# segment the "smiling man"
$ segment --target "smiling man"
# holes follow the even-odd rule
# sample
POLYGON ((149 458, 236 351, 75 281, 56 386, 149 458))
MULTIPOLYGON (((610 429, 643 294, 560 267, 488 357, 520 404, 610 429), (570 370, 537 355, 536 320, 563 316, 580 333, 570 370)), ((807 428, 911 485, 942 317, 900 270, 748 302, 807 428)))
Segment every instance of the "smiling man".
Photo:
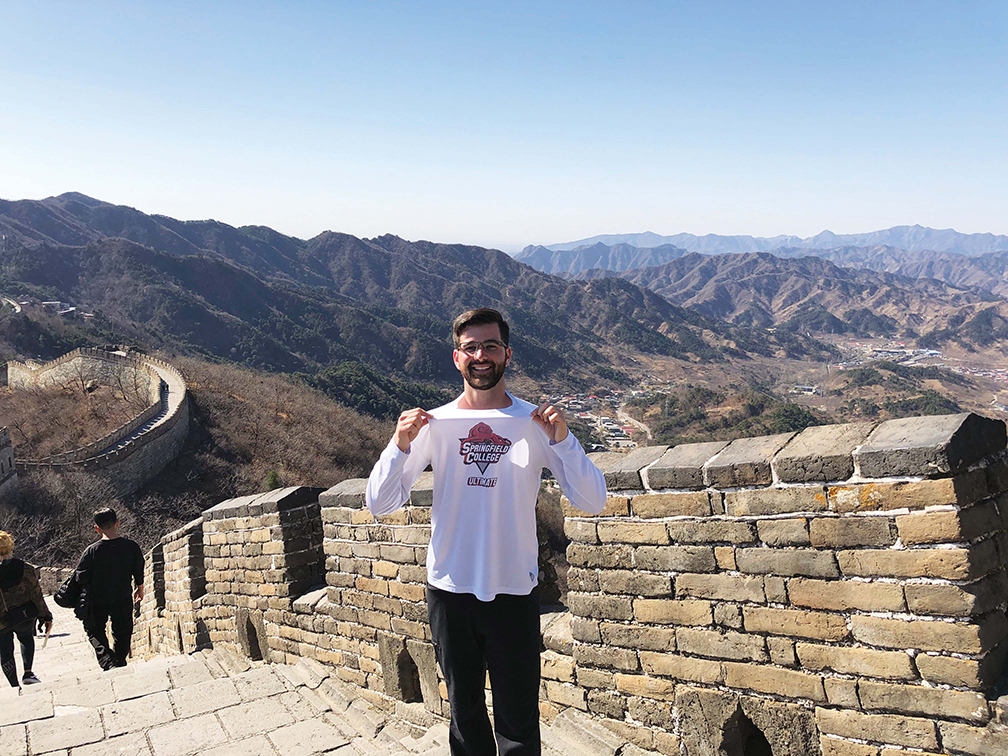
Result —
POLYGON ((540 630, 538 592, 538 551, 535 510, 543 468, 549 468, 572 504, 595 515, 605 507, 605 480, 569 431, 562 410, 546 403, 537 407, 506 392, 504 375, 512 356, 508 325, 495 309, 468 310, 453 321, 454 363, 464 379, 463 392, 455 401, 430 411, 415 407, 400 414, 394 434, 371 473, 367 489, 367 506, 374 515, 390 514, 405 503, 416 480, 430 463, 434 471, 431 539, 427 554, 427 596, 433 644, 446 682, 451 713, 450 746, 452 756, 530 756, 541 753, 538 714, 540 630), (494 724, 491 728, 484 697, 484 682, 488 671, 493 694, 494 724))

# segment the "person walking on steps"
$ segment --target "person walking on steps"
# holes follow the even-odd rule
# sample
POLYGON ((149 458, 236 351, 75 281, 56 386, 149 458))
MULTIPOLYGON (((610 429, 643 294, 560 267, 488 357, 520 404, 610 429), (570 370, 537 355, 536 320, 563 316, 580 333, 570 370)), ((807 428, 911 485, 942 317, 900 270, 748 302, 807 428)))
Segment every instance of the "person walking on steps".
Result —
POLYGON ((74 577, 87 594, 87 611, 83 620, 84 627, 102 670, 126 666, 126 660, 129 655, 133 628, 133 606, 143 598, 144 557, 137 543, 119 535, 120 526, 115 510, 104 508, 94 512, 94 528, 101 538, 85 549, 77 566, 74 577), (106 625, 111 620, 113 643, 111 647, 106 632, 106 625))
POLYGON ((14 650, 14 636, 19 640, 24 671, 20 683, 27 685, 41 682, 32 670, 35 650, 34 634, 36 626, 47 633, 51 631, 53 616, 47 606, 40 587, 35 567, 14 556, 14 538, 8 533, 0 530, 0 666, 11 687, 19 687, 14 650))
POLYGON ((450 709, 449 745, 452 756, 538 756, 541 752, 539 723, 540 641, 538 586, 538 547, 535 510, 543 468, 549 468, 573 505, 595 515, 603 510, 606 499, 605 481, 567 426, 562 410, 546 402, 538 407, 513 396, 505 390, 504 373, 512 357, 508 325, 498 311, 484 308, 465 312, 453 322, 454 363, 464 379, 463 392, 455 401, 431 411, 415 408, 401 413, 394 433, 370 475, 366 491, 367 506, 374 515, 390 514, 405 503, 415 482, 430 463, 434 476, 430 545, 427 552, 427 601, 434 649, 446 683, 450 709), (484 685, 489 672, 495 716, 492 727, 485 704, 484 685))

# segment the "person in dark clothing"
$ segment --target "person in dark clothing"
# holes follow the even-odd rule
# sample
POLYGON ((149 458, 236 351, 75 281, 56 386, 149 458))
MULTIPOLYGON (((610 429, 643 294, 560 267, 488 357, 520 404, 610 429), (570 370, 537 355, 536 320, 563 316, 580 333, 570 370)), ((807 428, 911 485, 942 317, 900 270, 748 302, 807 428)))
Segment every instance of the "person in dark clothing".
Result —
POLYGON ((19 687, 14 654, 14 635, 19 639, 24 670, 21 682, 26 685, 41 682, 32 671, 35 649, 34 632, 36 624, 48 633, 52 625, 53 617, 44 600, 35 567, 13 556, 14 540, 9 533, 0 530, 0 666, 11 687, 19 687))
POLYGON ((95 531, 102 537, 84 550, 76 570, 76 577, 87 592, 88 609, 83 624, 100 666, 105 670, 125 666, 129 654, 133 627, 133 606, 143 598, 144 557, 138 545, 133 541, 119 535, 119 524, 116 513, 112 509, 104 508, 94 512, 95 531), (106 625, 111 618, 113 642, 111 649, 106 631, 106 625))

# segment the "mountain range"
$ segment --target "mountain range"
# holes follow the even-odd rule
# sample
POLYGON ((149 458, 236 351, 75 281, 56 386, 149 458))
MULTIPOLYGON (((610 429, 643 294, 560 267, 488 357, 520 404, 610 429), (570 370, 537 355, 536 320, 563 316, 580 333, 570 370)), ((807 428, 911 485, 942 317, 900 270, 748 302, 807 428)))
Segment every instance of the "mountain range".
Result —
MULTIPOLYGON (((551 251, 570 251, 600 243, 608 246, 627 244, 640 248, 651 248, 668 245, 703 254, 717 254, 772 251, 781 248, 812 250, 830 249, 847 246, 856 247, 889 246, 913 252, 920 251, 948 252, 953 254, 978 255, 999 251, 1008 251, 1008 236, 985 233, 963 234, 950 229, 934 229, 918 225, 902 226, 860 234, 837 234, 827 231, 805 238, 794 236, 756 237, 745 235, 728 236, 715 234, 699 236, 687 233, 665 236, 649 232, 634 234, 605 234, 570 242, 546 245, 551 251)), ((522 259, 536 245, 530 245, 515 257, 522 259)))
MULTIPOLYGON (((383 377, 457 385, 458 377, 450 358, 450 319, 471 306, 494 306, 501 310, 513 325, 516 370, 542 386, 575 387, 614 385, 626 379, 618 368, 633 351, 694 360, 721 359, 727 354, 822 351, 813 340, 767 339, 675 305, 651 291, 624 280, 574 281, 547 275, 498 251, 470 246, 408 241, 394 236, 365 239, 328 231, 304 241, 261 226, 234 227, 215 221, 181 221, 70 193, 41 200, 0 201, 0 292, 64 300, 96 313, 104 335, 277 371, 315 375, 350 362, 364 367, 352 375, 371 382, 383 377)), ((8 341, 9 348, 35 358, 36 340, 8 341)))
POLYGON ((728 254, 711 256, 690 253, 658 266, 619 271, 596 269, 582 271, 577 278, 587 280, 617 276, 653 290, 671 302, 738 325, 762 327, 783 326, 791 330, 844 334, 912 337, 960 325, 993 307, 999 318, 1008 312, 1008 304, 985 289, 960 287, 930 278, 912 278, 891 273, 845 268, 818 257, 782 258, 769 253, 728 254))

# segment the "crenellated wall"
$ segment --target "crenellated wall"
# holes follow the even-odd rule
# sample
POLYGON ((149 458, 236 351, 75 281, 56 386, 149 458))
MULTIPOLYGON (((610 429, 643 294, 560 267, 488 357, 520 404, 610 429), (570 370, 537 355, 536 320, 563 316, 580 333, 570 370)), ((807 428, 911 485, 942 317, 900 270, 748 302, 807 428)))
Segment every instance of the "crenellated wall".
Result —
MULTIPOLYGON (((892 756, 905 753, 1008 754, 1008 697, 1000 700, 1008 645, 1008 469, 1005 424, 970 414, 807 429, 796 434, 596 455, 611 493, 602 515, 589 517, 563 502, 569 571, 565 612, 543 614, 541 714, 547 720, 570 707, 587 712, 637 746, 671 755, 892 756)), ((371 702, 401 712, 448 714, 445 692, 430 641, 425 600, 425 558, 430 526, 432 476, 426 474, 403 509, 376 520, 363 506, 364 480, 348 480, 329 490, 287 489, 223 503, 161 541, 162 562, 152 561, 136 649, 147 654, 221 643, 276 662, 308 657, 327 664, 371 702)))
POLYGON ((131 494, 164 469, 178 454, 188 433, 189 411, 186 384, 180 372, 170 364, 148 355, 125 354, 99 349, 82 348, 43 364, 12 362, 7 364, 9 386, 16 389, 96 382, 146 397, 150 404, 133 418, 105 436, 83 447, 42 459, 18 459, 16 465, 22 473, 43 469, 64 470, 81 470, 107 477, 120 494, 131 494))

